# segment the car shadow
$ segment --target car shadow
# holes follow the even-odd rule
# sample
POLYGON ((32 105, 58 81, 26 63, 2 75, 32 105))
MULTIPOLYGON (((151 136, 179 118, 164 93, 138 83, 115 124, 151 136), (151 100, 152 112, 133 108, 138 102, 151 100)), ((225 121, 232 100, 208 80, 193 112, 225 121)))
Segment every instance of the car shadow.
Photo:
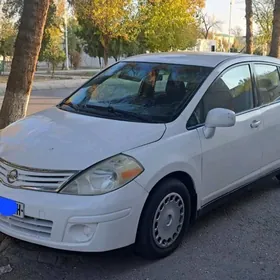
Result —
MULTIPOLYGON (((78 275, 85 275, 81 279, 85 279, 94 273, 94 279, 118 279, 122 279, 121 276, 125 273, 129 274, 133 271, 139 271, 144 268, 148 270, 150 266, 161 261, 152 261, 143 259, 133 254, 133 246, 104 253, 81 253, 56 250, 16 240, 15 243, 17 247, 21 248, 21 257, 24 259, 28 252, 39 252, 39 254, 44 255, 46 260, 49 258, 53 261, 50 263, 46 262, 45 264, 52 264, 54 270, 75 270, 75 273, 81 273, 78 275), (119 274, 121 278, 117 278, 119 274)), ((204 232, 206 223, 210 227, 220 222, 220 219, 224 217, 225 215, 229 217, 234 214, 235 209, 254 205, 255 202, 261 199, 266 193, 279 192, 280 188, 276 182, 270 179, 263 179, 253 184, 251 189, 245 191, 229 202, 213 210, 197 220, 197 222, 193 225, 184 239, 183 243, 187 244, 177 250, 185 250, 185 247, 195 238, 204 232)), ((174 258, 176 255, 176 251, 175 253, 168 258, 174 258)))
POLYGON ((206 222, 207 224, 216 223, 221 217, 225 216, 229 216, 233 215, 236 210, 245 206, 250 206, 250 204, 254 204, 254 202, 261 199, 267 193, 276 192, 280 192, 280 187, 279 183, 273 178, 265 178, 257 181, 252 184, 239 193, 235 196, 229 197, 230 199, 225 203, 213 209, 201 217, 197 219, 194 226, 191 228, 189 233, 195 234, 197 232, 203 230, 206 222))

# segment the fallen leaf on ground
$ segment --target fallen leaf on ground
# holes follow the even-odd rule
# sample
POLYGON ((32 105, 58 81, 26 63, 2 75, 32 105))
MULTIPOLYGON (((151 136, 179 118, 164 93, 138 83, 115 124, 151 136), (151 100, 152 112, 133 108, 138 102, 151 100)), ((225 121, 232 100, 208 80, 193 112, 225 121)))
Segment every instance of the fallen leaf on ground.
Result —
POLYGON ((9 263, 7 266, 4 266, 0 267, 0 276, 6 273, 8 273, 12 271, 12 268, 9 263))

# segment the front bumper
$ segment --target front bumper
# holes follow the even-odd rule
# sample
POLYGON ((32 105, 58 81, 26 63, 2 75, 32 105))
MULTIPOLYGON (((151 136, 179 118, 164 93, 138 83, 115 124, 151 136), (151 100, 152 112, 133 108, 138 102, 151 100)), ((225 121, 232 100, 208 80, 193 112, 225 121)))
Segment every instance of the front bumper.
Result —
POLYGON ((148 194, 137 182, 133 181, 126 186, 108 194, 97 196, 75 196, 40 192, 16 189, 9 188, 0 184, 0 196, 20 202, 25 205, 25 217, 23 218, 0 216, 0 231, 10 236, 29 242, 54 248, 74 251, 95 252, 107 251, 127 246, 133 244, 135 241, 138 224, 142 210, 148 194))

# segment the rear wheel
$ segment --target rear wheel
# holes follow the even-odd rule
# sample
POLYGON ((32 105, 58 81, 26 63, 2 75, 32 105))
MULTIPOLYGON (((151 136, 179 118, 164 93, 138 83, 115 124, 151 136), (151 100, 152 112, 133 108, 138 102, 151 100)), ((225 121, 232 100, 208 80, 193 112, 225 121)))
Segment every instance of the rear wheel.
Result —
POLYGON ((190 197, 187 187, 179 180, 170 178, 161 182, 151 194, 144 208, 140 221, 135 245, 136 249, 136 253, 146 258, 155 259, 165 257, 169 255, 178 247, 182 240, 186 229, 189 225, 190 221, 191 204, 190 197))

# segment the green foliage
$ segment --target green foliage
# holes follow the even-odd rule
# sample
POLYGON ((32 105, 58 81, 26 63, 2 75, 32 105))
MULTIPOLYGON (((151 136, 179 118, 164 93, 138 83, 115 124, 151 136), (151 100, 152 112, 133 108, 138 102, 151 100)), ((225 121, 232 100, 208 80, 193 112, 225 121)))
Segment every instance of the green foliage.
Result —
POLYGON ((23 10, 23 6, 24 0, 4 0, 2 1, 3 3, 2 10, 5 17, 10 18, 10 19, 19 16, 21 16, 23 10))
MULTIPOLYGON (((135 18, 135 2, 131 0, 116 0, 112 1, 100 0, 90 0, 86 1, 74 1, 75 12, 81 25, 85 32, 86 27, 94 31, 94 35, 89 37, 98 40, 97 48, 95 52, 99 50, 99 42, 103 48, 103 57, 106 66, 108 62, 109 51, 112 40, 119 40, 123 39, 129 41, 133 40, 137 36, 139 23, 135 18)), ((89 39, 84 37, 88 43, 89 39)))
POLYGON ((46 32, 47 32, 50 39, 44 51, 43 56, 47 62, 51 63, 52 67, 52 75, 54 75, 55 68, 61 63, 65 61, 66 58, 65 53, 62 46, 61 32, 58 28, 54 27, 49 27, 51 28, 48 28, 46 32))
POLYGON ((256 49, 255 47, 254 54, 255 55, 261 55, 259 56, 263 55, 263 49, 261 47, 257 47, 256 49))
POLYGON ((76 34, 85 41, 84 49, 90 56, 97 57, 103 57, 106 65, 107 57, 112 56, 117 60, 122 56, 128 56, 146 52, 147 51, 157 51, 184 50, 195 45, 198 33, 199 23, 196 17, 196 13, 204 4, 204 0, 141 0, 137 1, 125 0, 127 1, 119 0, 110 1, 98 0, 89 0, 85 2, 74 1, 74 5, 77 18, 81 28, 76 34))
POLYGON ((143 2, 140 6, 140 14, 141 26, 144 33, 145 43, 149 51, 167 51, 181 49, 183 50, 195 44, 196 39, 198 32, 198 23, 196 18, 196 14, 203 5, 205 1, 195 0, 197 1, 185 0, 165 0, 163 1, 157 0, 143 2))
MULTIPOLYGON (((110 0, 88 0, 84 1, 76 0, 67 0, 73 6, 77 20, 71 19, 68 26, 68 44, 70 60, 73 60, 73 55, 75 55, 83 49, 91 56, 96 57, 103 58, 106 66, 109 57, 112 56, 117 60, 122 56, 129 56, 150 51, 152 52, 157 51, 184 50, 195 45, 197 37, 199 33, 199 21, 196 16, 199 10, 204 6, 205 0, 110 0)), ((50 43, 53 48, 53 42, 49 30, 51 28, 63 27, 63 16, 57 14, 57 10, 61 3, 53 0, 49 11, 40 54, 39 59, 41 61, 46 60, 47 49, 50 43), (56 10, 55 2, 58 5, 56 10)), ((18 15, 22 12, 23 0, 4 0, 3 10, 7 16, 12 16, 18 15)))
MULTIPOLYGON (((56 34, 52 31, 55 30, 61 35, 59 35, 61 43, 64 47, 61 46, 61 50, 65 51, 65 21, 63 15, 63 2, 59 1, 52 1, 52 3, 50 6, 44 34, 41 50, 39 58, 39 61, 49 61, 48 51, 44 51, 54 47, 53 46, 54 42, 54 38, 51 38, 51 35, 56 34), (47 53, 48 57, 45 56, 47 53)), ((78 38, 76 34, 79 30, 79 26, 77 20, 73 18, 70 18, 67 29, 68 31, 68 48, 70 61, 77 61, 77 56, 78 56, 77 52, 81 52, 82 46, 82 40, 78 38)), ((75 63, 76 67, 80 63, 75 63)))
POLYGON ((122 53, 123 55, 124 51, 124 41, 121 37, 114 39, 110 42, 109 47, 109 56, 111 56, 117 61, 118 61, 122 53))
MULTIPOLYGON (((51 0, 51 2, 48 13, 46 23, 45 29, 44 33, 40 52, 38 61, 43 61, 45 60, 44 53, 46 48, 50 41, 49 32, 46 31, 51 27, 54 26, 58 27, 60 23, 61 19, 58 18, 56 14, 56 6, 54 2, 54 0, 51 0)), ((3 5, 2 10, 4 15, 9 19, 20 18, 23 8, 24 0, 3 0, 3 5)), ((19 24, 19 20, 16 24, 18 26, 19 24)))
POLYGON ((1 20, 0 21, 0 55, 4 57, 4 58, 7 56, 12 56, 14 51, 14 45, 16 37, 16 29, 13 23, 8 19, 3 19, 1 20))
POLYGON ((76 69, 80 66, 81 60, 81 52, 83 48, 83 44, 84 44, 83 40, 79 37, 77 35, 80 31, 80 27, 76 19, 72 18, 71 18, 68 24, 68 46, 69 58, 72 66, 76 69))
POLYGON ((274 8, 275 0, 253 0, 253 15, 254 21, 258 27, 258 31, 256 35, 255 42, 257 50, 258 48, 259 53, 263 54, 264 50, 268 51, 268 47, 270 44, 272 37, 272 32, 273 12, 274 8))
POLYGON ((98 29, 95 26, 90 20, 83 18, 78 18, 78 23, 79 21, 80 28, 77 29, 75 34, 84 42, 84 50, 89 56, 94 57, 103 57, 103 49, 102 45, 100 41, 100 37, 98 29))
MULTIPOLYGON (((99 30, 89 21, 83 19, 79 19, 80 27, 75 34, 82 40, 83 44, 83 49, 89 56, 93 57, 104 58, 104 48, 101 42, 99 30)), ((123 56, 128 56, 135 55, 141 53, 145 53, 146 49, 144 45, 141 41, 141 36, 139 35, 137 39, 128 41, 121 37, 115 38, 110 41, 108 47, 108 55, 115 58, 115 60, 119 60, 123 56)))
POLYGON ((44 56, 45 51, 49 44, 50 44, 51 40, 50 36, 50 32, 48 32, 49 28, 55 27, 59 28, 59 24, 58 20, 56 16, 56 6, 53 1, 52 1, 51 5, 50 5, 47 17, 46 24, 43 36, 41 48, 38 60, 41 61, 45 61, 46 59, 44 56))
POLYGON ((70 56, 72 55, 70 54, 77 52, 81 52, 84 42, 81 38, 76 35, 79 34, 80 30, 80 27, 76 19, 75 18, 71 18, 69 21, 68 26, 68 47, 70 56))
MULTIPOLYGON (((64 19, 62 15, 61 15, 63 7, 63 1, 51 0, 51 2, 48 13, 42 43, 38 61, 49 61, 49 49, 53 48, 54 41, 51 37, 52 31, 50 33, 50 29, 52 30, 57 29, 57 32, 60 32, 60 38, 64 38, 63 30, 64 28, 64 19)), ((75 19, 70 19, 68 29, 68 42, 70 61, 73 55, 77 56, 76 51, 80 52, 82 48, 82 42, 76 35, 79 25, 75 19)), ((19 18, 22 12, 24 0, 3 0, 3 5, 2 10, 5 16, 10 19, 19 18)), ((61 44, 66 43, 62 41, 61 44)), ((18 21, 16 25, 18 25, 18 21)))
POLYGON ((74 69, 78 69, 79 65, 80 67, 81 59, 81 53, 77 51, 73 51, 70 56, 70 60, 72 65, 73 65, 74 69))

